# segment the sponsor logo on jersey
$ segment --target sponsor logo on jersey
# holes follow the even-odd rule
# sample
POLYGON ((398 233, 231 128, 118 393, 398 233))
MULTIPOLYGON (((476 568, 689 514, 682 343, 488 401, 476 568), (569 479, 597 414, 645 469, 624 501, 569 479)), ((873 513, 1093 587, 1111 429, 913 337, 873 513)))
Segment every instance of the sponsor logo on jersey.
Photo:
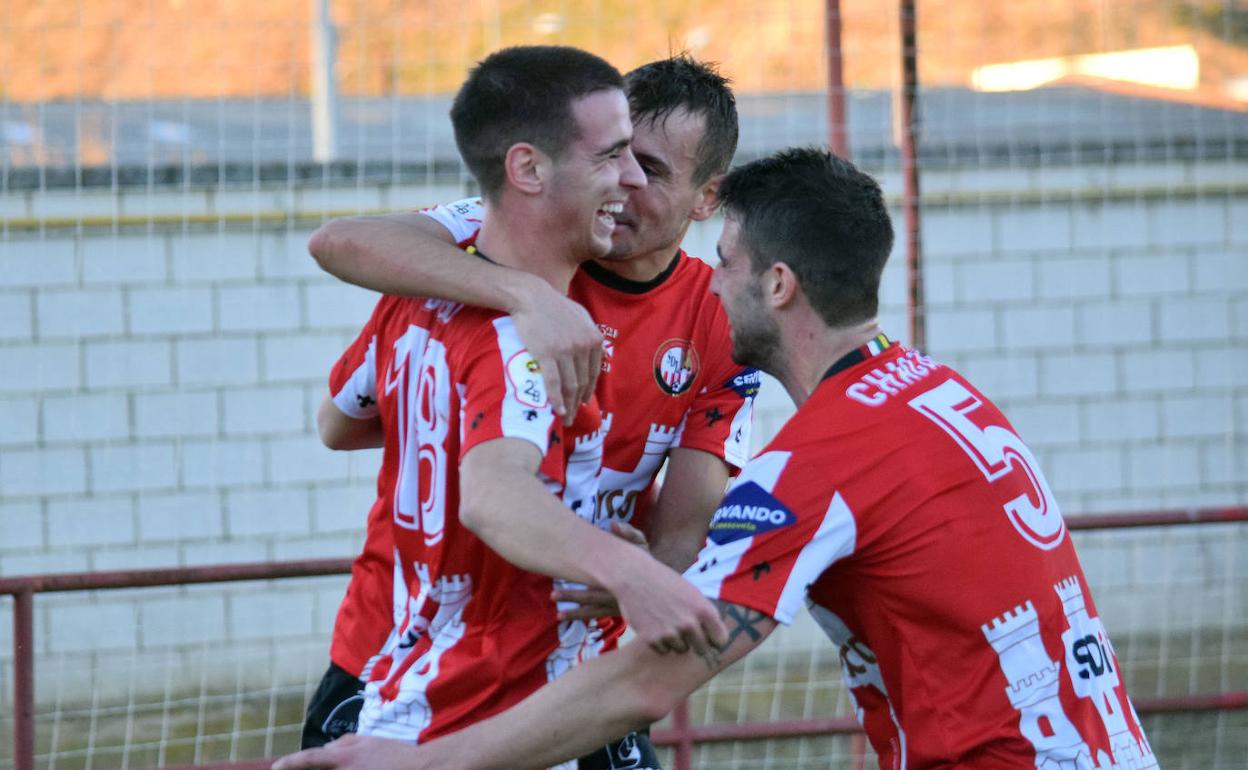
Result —
POLYGON ((666 341, 657 349, 653 363, 655 380, 662 391, 670 396, 677 396, 689 390, 698 375, 699 359, 691 341, 674 338, 666 341))
POLYGON ((746 368, 725 384, 744 399, 756 396, 761 386, 762 378, 761 371, 751 368, 746 368))
POLYGON ((720 545, 792 525, 798 521, 796 517, 785 505, 755 482, 746 482, 730 490, 713 516, 709 530, 709 539, 720 545))
MULTIPOLYGON (((506 366, 507 375, 513 390, 515 399, 522 404, 536 409, 545 407, 547 403, 547 395, 539 364, 527 350, 522 350, 511 357, 506 366)), ((529 419, 537 419, 535 414, 529 419)))

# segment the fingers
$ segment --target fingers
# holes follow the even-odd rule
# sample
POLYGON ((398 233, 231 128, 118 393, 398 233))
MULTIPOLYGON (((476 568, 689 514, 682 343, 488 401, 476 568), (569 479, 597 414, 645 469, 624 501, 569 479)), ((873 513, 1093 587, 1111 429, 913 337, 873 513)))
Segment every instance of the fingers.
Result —
POLYGON ((699 632, 686 634, 684 638, 687 643, 689 648, 700 657, 705 659, 712 650, 712 646, 708 643, 703 633, 699 632))
POLYGON ((645 534, 638 529, 623 521, 619 520, 614 520, 611 525, 612 533, 621 538, 636 545, 645 547, 649 545, 645 534))
POLYGON ((689 650, 688 643, 683 635, 670 635, 650 644, 651 648, 661 655, 665 655, 669 653, 683 654, 689 650))
POLYGON ((547 396, 552 409, 555 414, 564 418, 566 424, 570 424, 567 418, 568 413, 564 390, 565 385, 557 359, 539 360, 541 375, 545 384, 547 396))
POLYGON ((618 610, 615 606, 597 605, 584 605, 576 608, 560 612, 556 615, 559 621, 575 620, 586 621, 618 616, 618 610))
POLYGON ((561 589, 552 591, 551 598, 556 601, 562 601, 575 602, 581 604, 606 604, 615 602, 614 596, 605 589, 597 588, 583 588, 581 589, 561 589))
POLYGON ((726 627, 718 613, 707 615, 702 624, 702 630, 707 640, 717 651, 722 649, 728 644, 728 632, 726 627))
POLYGON ((552 599, 557 602, 574 602, 579 606, 566 610, 560 611, 557 616, 560 621, 567 620, 587 620, 618 616, 620 611, 614 596, 603 589, 589 588, 577 590, 560 590, 552 592, 552 599))
MULTIPOLYGON (((591 378, 591 355, 587 352, 573 352, 571 363, 575 372, 575 385, 569 402, 574 408, 588 401, 593 392, 587 393, 587 384, 591 378)), ((600 344, 595 347, 601 348, 600 344)))
POLYGON ((600 374, 604 352, 602 345, 598 344, 591 349, 590 356, 590 364, 585 383, 583 385, 581 397, 583 403, 588 403, 595 391, 597 380, 600 374))

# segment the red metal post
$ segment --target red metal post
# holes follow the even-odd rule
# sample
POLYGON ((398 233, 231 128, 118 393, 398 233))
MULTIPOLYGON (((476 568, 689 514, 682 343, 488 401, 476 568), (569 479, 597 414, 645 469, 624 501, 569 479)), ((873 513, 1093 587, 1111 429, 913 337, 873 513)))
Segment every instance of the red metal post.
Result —
POLYGON ((672 712, 672 729, 675 739, 674 770, 692 770, 693 737, 690 728, 689 703, 687 699, 681 702, 672 712))
POLYGON ((843 71, 842 24, 840 5, 840 0, 825 0, 826 42, 828 60, 827 81, 827 106, 829 146, 835 154, 843 158, 849 158, 846 125, 845 93, 843 71))
MULTIPOLYGON (((350 570, 350 559, 326 559, 294 562, 240 564, 130 571, 41 575, 0 578, 0 593, 14 596, 14 770, 34 770, 35 737, 34 716, 33 597, 35 593, 254 580, 344 574, 350 570)), ((763 723, 691 725, 687 700, 673 711, 672 727, 652 733, 656 745, 675 746, 674 770, 690 770, 695 743, 851 733, 855 767, 862 767, 866 745, 856 721, 852 717, 763 723)), ((1248 506, 1069 517, 1067 523, 1072 530, 1248 522, 1248 506)), ((1194 695, 1174 696, 1136 700, 1139 714, 1248 710, 1248 690, 1194 695)), ((261 770, 269 764, 266 759, 206 766, 204 770, 261 770)))
POLYGON ((1072 530, 1103 529, 1119 529, 1140 527, 1241 522, 1248 521, 1248 507, 1229 507, 1223 508, 1188 509, 1126 513, 1088 514, 1079 514, 1066 517, 1067 526, 1072 530))
POLYGON ((914 107, 918 92, 917 53, 917 20, 914 0, 900 0, 901 61, 902 67, 902 90, 898 105, 901 140, 901 168, 903 176, 904 215, 906 231, 908 290, 909 344, 918 349, 926 346, 924 298, 921 255, 919 170, 914 107))
POLYGON ((867 742, 865 734, 860 732, 852 736, 851 741, 851 765, 854 770, 865 770, 866 762, 866 750, 867 742))
POLYGON ((14 770, 35 770, 34 677, 33 634, 33 591, 28 589, 13 594, 14 600, 13 620, 14 632, 14 770))

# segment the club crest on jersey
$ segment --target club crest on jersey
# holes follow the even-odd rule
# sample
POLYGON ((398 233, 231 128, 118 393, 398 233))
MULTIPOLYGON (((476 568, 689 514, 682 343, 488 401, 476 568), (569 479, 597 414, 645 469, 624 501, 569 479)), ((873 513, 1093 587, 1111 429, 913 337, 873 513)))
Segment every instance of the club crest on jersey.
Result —
POLYGON ((666 341, 657 350, 653 363, 655 380, 661 390, 671 396, 677 396, 689 390, 697 376, 699 367, 698 355, 691 342, 683 339, 674 338, 666 341))
POLYGON ((755 482, 746 482, 731 489, 714 514, 709 529, 709 540, 721 545, 737 540, 754 536, 794 524, 798 519, 785 505, 755 482))
POLYGON ((505 368, 516 400, 527 407, 542 408, 547 405, 547 395, 539 364, 527 350, 522 350, 510 358, 505 368))

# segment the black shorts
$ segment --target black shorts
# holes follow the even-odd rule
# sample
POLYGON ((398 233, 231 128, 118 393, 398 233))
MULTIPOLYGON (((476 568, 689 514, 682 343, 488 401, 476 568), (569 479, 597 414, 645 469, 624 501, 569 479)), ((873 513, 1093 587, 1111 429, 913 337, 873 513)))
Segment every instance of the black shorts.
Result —
POLYGON ((658 758, 647 729, 629 734, 620 740, 612 742, 594 752, 578 759, 577 770, 661 770, 658 758))
POLYGON ((364 682, 331 662, 322 678, 308 705, 300 745, 301 749, 319 747, 346 734, 356 732, 363 699, 364 682))

